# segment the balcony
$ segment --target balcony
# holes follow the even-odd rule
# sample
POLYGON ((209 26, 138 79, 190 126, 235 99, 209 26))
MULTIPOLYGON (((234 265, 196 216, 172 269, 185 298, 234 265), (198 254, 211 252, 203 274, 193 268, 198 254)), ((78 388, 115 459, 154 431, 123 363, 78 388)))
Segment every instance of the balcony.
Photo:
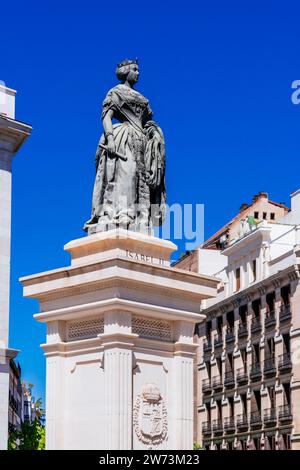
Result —
POLYGON ((210 339, 206 338, 204 341, 203 346, 203 350, 204 354, 207 354, 211 352, 212 348, 212 344, 210 339))
POLYGON ((265 377, 268 377, 276 375, 276 367, 274 358, 273 356, 264 360, 264 373, 265 377))
POLYGON ((253 381, 256 381, 261 380, 262 375, 260 363, 256 362, 251 365, 250 375, 250 379, 253 381))
POLYGON ((290 353, 285 353, 285 354, 278 356, 278 369, 280 373, 285 373, 291 371, 292 367, 292 362, 290 353))
POLYGON ((237 384, 239 385, 243 385, 248 383, 248 374, 245 370, 244 368, 238 368, 236 372, 236 376, 237 384))
POLYGON ((291 308, 290 304, 284 304, 286 305, 281 305, 280 310, 279 317, 280 315, 280 322, 286 321, 291 319, 291 308))
POLYGON ((248 430, 248 418, 246 414, 238 414, 236 418, 236 423, 238 431, 248 430))
POLYGON ((209 421, 205 422, 203 422, 202 425, 202 432, 203 436, 206 436, 211 435, 212 430, 211 427, 211 422, 209 421))
POLYGON ((254 334, 259 334, 261 331, 261 324, 260 317, 253 316, 255 317, 252 318, 251 327, 251 333, 254 334))
POLYGON ((265 318, 265 328, 268 329, 276 325, 276 320, 275 311, 271 311, 269 312, 268 312, 266 317, 265 318))
POLYGON ((239 323, 238 334, 239 338, 247 337, 248 335, 248 327, 247 322, 243 323, 241 322, 239 323))
POLYGON ((288 422, 292 421, 293 417, 292 415, 291 406, 289 405, 282 405, 284 406, 280 406, 279 409, 278 417, 280 424, 284 424, 287 422, 288 422))
POLYGON ((226 371, 224 375, 224 384, 225 388, 230 388, 234 387, 235 383, 234 375, 232 371, 226 371))
POLYGON ((221 348, 223 345, 223 340, 222 335, 220 332, 219 334, 215 336, 214 341, 214 345, 215 349, 221 348))
POLYGON ((252 428, 258 428, 262 426, 261 412, 259 411, 253 411, 255 412, 251 412, 250 417, 250 424, 252 428))
POLYGON ((222 420, 218 419, 217 419, 213 421, 213 431, 215 435, 218 434, 222 434, 223 432, 222 420))
POLYGON ((264 424, 267 428, 268 427, 276 426, 277 422, 277 415, 276 410, 275 408, 272 408, 264 410, 264 424))
POLYGON ((211 381, 209 378, 207 379, 202 380, 202 392, 205 394, 211 393, 212 389, 211 385, 211 381))
POLYGON ((227 328, 226 337, 226 343, 230 343, 234 341, 235 337, 234 331, 234 327, 229 327, 227 328))
POLYGON ((228 417, 224 419, 224 429, 225 433, 234 433, 235 431, 235 425, 234 418, 232 417, 228 417))
POLYGON ((214 376, 212 379, 212 387, 214 391, 220 390, 224 389, 223 388, 222 380, 220 376, 214 376))

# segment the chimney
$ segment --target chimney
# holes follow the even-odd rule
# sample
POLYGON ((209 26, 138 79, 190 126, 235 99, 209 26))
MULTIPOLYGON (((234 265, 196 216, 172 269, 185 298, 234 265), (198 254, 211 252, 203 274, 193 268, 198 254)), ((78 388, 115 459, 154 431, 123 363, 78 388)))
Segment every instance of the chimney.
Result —
POLYGON ((260 198, 263 198, 268 199, 268 193, 260 191, 258 194, 259 199, 260 198))
POLYGON ((300 214, 300 189, 297 190, 291 194, 291 210, 293 214, 300 214))
POLYGON ((240 213, 247 209, 248 208, 248 204, 246 203, 242 203, 239 210, 240 213))
POLYGON ((3 116, 8 117, 12 119, 15 119, 15 97, 16 91, 5 86, 4 82, 0 81, 0 116, 3 116))

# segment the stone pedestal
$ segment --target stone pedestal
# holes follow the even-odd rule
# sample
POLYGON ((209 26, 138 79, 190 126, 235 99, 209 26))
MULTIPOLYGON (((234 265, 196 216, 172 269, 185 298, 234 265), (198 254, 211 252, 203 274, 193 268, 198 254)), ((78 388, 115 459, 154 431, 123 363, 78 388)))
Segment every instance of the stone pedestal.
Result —
POLYGON ((0 450, 7 449, 8 427, 9 372, 9 360, 17 355, 17 351, 8 348, 9 323, 10 268, 11 221, 12 160, 14 155, 31 132, 31 127, 14 119, 14 107, 15 91, 0 85, 0 450))
POLYGON ((72 241, 65 246, 72 259, 70 266, 21 279, 26 297, 37 298, 40 302, 40 313, 35 315, 36 320, 47 323, 47 342, 42 345, 47 359, 46 444, 49 449, 193 449, 193 360, 197 346, 193 342, 194 324, 202 320, 199 306, 201 300, 215 295, 218 281, 212 278, 170 267, 170 254, 177 248, 173 243, 138 233, 117 229, 72 241))

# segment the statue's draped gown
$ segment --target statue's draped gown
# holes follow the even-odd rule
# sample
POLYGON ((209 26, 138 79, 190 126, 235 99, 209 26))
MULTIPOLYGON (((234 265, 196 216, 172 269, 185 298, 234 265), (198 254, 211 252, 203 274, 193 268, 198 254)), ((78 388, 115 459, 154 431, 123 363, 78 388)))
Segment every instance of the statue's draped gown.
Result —
POLYGON ((96 176, 93 195, 92 219, 85 226, 97 223, 122 225, 129 228, 135 225, 145 226, 160 225, 164 216, 165 204, 165 155, 164 138, 161 130, 152 119, 152 114, 148 100, 138 92, 124 85, 120 84, 110 90, 103 103, 102 120, 109 110, 113 110, 113 118, 120 122, 113 124, 113 131, 116 154, 113 158, 108 157, 106 149, 107 143, 105 133, 101 136, 96 154, 96 176), (150 219, 150 205, 152 216, 150 219))

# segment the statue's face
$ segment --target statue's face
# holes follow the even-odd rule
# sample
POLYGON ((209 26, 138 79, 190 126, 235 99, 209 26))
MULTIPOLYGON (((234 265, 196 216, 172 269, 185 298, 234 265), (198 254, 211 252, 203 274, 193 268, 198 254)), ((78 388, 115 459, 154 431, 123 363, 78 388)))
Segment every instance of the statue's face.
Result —
POLYGON ((130 64, 130 69, 128 73, 127 78, 128 82, 135 83, 138 81, 139 75, 139 69, 137 64, 130 64))

